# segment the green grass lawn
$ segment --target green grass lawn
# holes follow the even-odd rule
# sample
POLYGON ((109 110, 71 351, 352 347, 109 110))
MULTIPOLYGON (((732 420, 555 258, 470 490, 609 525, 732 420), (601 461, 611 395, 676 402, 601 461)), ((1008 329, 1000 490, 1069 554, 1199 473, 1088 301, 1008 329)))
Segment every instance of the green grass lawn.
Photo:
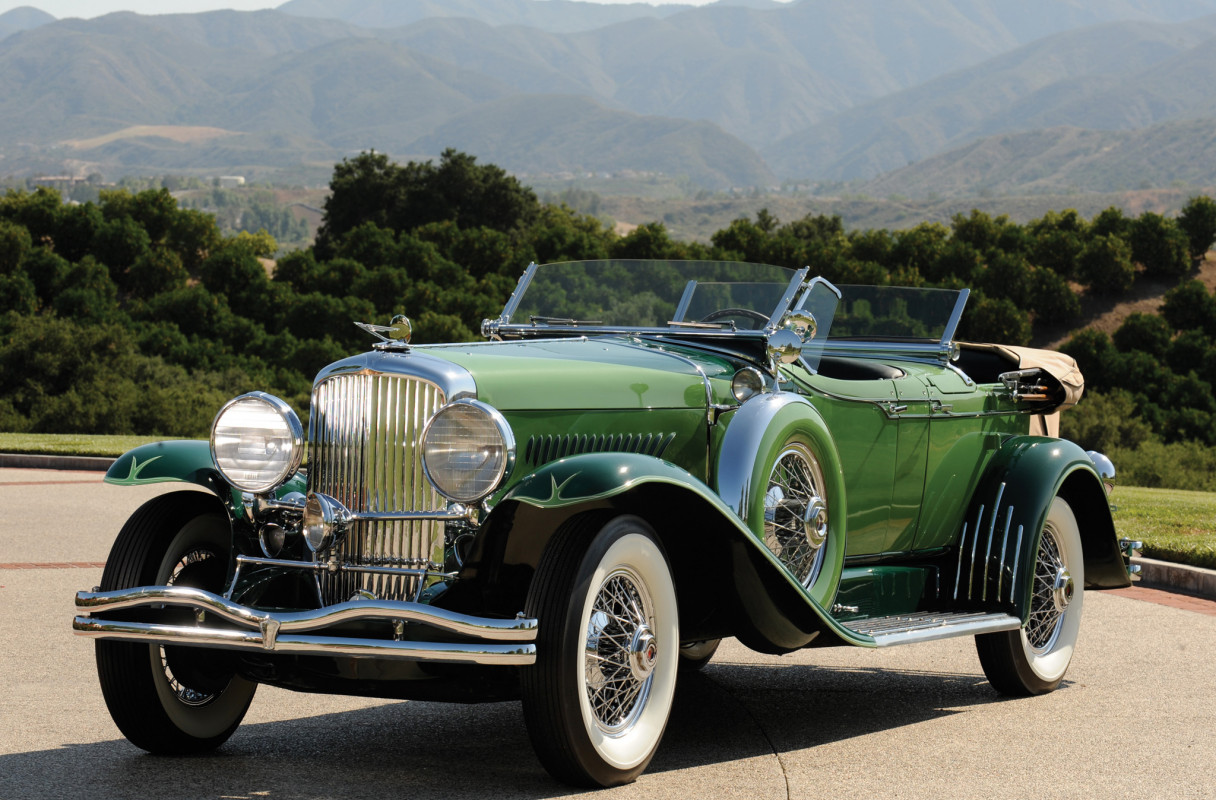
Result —
POLYGON ((38 434, 0 433, 0 453, 21 454, 39 454, 116 457, 130 449, 149 442, 163 441, 167 437, 145 436, 67 434, 38 434))
MULTIPOLYGON (((1118 536, 1144 541, 1142 554, 1146 557, 1216 569, 1216 493, 1120 486, 1111 497, 1117 508, 1114 518, 1118 536)), ((0 452, 94 456, 117 456, 138 445, 162 440, 162 437, 0 433, 0 452)))
POLYGON ((1132 487, 1117 487, 1111 498, 1117 508, 1114 518, 1119 536, 1143 541, 1145 545, 1142 553, 1145 557, 1216 569, 1216 493, 1132 487))

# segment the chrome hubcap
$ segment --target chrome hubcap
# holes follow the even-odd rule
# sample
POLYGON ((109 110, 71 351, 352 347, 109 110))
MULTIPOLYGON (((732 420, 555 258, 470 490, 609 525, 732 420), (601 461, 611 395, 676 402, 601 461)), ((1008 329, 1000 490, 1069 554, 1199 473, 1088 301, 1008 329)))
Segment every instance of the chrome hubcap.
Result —
POLYGON ((1071 575, 1066 567, 1061 567, 1057 572, 1054 585, 1053 600, 1057 611, 1062 613, 1068 606, 1073 596, 1074 590, 1074 583, 1071 575))
POLYGON ((779 456, 770 476, 764 502, 765 536, 764 541, 769 550, 807 587, 813 584, 821 570, 828 533, 828 506, 822 492, 823 478, 817 461, 806 446, 796 443, 791 445, 779 456))
POLYGON ((630 664, 634 679, 640 681, 645 681, 653 670, 658 659, 658 649, 656 641, 648 626, 642 625, 635 633, 630 644, 630 664))

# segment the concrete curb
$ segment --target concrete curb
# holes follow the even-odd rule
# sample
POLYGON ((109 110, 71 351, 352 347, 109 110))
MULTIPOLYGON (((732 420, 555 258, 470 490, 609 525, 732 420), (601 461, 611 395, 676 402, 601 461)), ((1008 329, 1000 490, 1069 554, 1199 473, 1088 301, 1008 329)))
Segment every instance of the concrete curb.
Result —
POLYGON ((52 455, 10 454, 0 453, 0 468, 39 469, 74 471, 106 471, 116 459, 107 457, 64 456, 52 455))
POLYGON ((1140 557, 1132 558, 1132 564, 1141 566, 1140 580, 1137 585, 1190 594, 1216 600, 1216 571, 1175 563, 1140 557))

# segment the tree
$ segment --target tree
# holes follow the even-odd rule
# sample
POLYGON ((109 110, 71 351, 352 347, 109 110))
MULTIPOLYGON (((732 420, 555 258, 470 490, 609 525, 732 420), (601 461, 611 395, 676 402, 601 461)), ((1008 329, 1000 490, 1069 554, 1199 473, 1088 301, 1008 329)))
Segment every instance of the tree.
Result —
POLYGON ((0 275, 11 275, 17 272, 31 252, 32 246, 31 238, 27 228, 0 218, 0 275))
POLYGON ((1145 212, 1132 223, 1129 235, 1133 260, 1144 266, 1146 274, 1153 277, 1170 278, 1184 276, 1191 267, 1187 237, 1175 221, 1153 212, 1145 212))
POLYGON ((325 204, 325 215, 317 236, 316 251, 322 259, 331 257, 341 236, 366 221, 397 232, 411 231, 432 222, 452 221, 464 229, 486 227, 505 232, 517 230, 531 223, 539 215, 540 205, 534 193, 495 165, 477 165, 474 157, 450 148, 443 153, 439 164, 411 162, 403 166, 391 162, 383 153, 365 152, 336 166, 330 183, 331 193, 325 204))
POLYGON ((1098 294, 1109 295, 1123 294, 1132 286, 1135 276, 1135 269, 1131 259, 1132 253, 1131 248, 1120 238, 1114 235, 1103 235, 1094 237, 1084 247, 1077 260, 1077 269, 1078 277, 1089 286, 1092 291, 1098 294))
POLYGON ((1032 277, 1031 308, 1036 314, 1036 321, 1051 323, 1065 322, 1074 319, 1080 315, 1080 300, 1067 281, 1052 270, 1040 267, 1035 269, 1032 277))
POLYGON ((1108 452, 1117 447, 1134 449, 1152 438, 1151 428, 1137 416, 1137 403, 1130 393, 1121 389, 1115 389, 1107 393, 1087 392, 1081 402, 1074 408, 1061 415, 1061 436, 1076 443, 1085 449, 1108 452))
POLYGON ((976 293, 971 300, 972 304, 964 315, 960 328, 960 338, 973 341, 988 342, 1015 345, 1025 345, 1030 341, 1031 327, 1028 315, 1010 300, 1003 298, 990 298, 976 293))
POLYGON ((1178 218, 1177 223, 1187 237, 1191 258, 1201 260, 1216 240, 1216 201, 1206 195, 1199 195, 1190 199, 1183 208, 1178 218))
POLYGON ((1166 293, 1162 304, 1161 313, 1173 328, 1179 331, 1200 330, 1210 337, 1216 337, 1216 299, 1199 280, 1191 280, 1183 283, 1166 293))
POLYGON ((1168 322, 1157 314, 1146 314, 1137 312, 1129 315, 1112 337, 1113 342, 1117 349, 1123 352, 1138 350, 1145 352, 1163 359, 1170 347, 1173 332, 1168 322))

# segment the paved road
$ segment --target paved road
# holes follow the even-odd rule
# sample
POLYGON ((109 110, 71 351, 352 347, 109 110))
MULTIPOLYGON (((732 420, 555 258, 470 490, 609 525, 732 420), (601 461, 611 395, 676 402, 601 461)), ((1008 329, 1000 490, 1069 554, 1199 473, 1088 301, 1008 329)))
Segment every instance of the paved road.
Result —
MULTIPOLYGON (((874 652, 843 648, 769 657, 728 642, 705 672, 682 681, 666 738, 648 773, 634 785, 601 793, 600 797, 779 798, 1013 798, 1216 797, 1216 603, 1185 611, 1126 596, 1088 594, 1077 655, 1062 689, 1043 698, 1000 700, 984 681, 970 640, 955 640, 874 652)), ((14 564, 102 561, 120 521, 149 495, 174 488, 128 489, 102 486, 98 474, 0 470, 0 503, 9 522, 0 541, 0 798, 220 798, 555 797, 573 793, 548 778, 533 758, 517 703, 473 707, 304 695, 262 687, 241 730, 215 755, 191 758, 150 757, 125 742, 109 720, 96 683, 90 644, 69 634, 73 592, 99 581, 99 568, 14 568, 14 564)))

